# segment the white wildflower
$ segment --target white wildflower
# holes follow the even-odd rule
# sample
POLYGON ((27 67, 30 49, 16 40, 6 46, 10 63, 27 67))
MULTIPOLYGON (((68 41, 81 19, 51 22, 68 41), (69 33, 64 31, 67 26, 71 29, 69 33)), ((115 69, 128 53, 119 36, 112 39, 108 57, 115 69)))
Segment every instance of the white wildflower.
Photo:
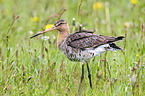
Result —
POLYGON ((29 31, 29 34, 32 35, 33 35, 33 31, 29 31))
POLYGON ((48 36, 42 36, 41 39, 44 40, 49 40, 51 38, 48 36))
POLYGON ((53 35, 53 39, 56 39, 56 37, 57 36, 53 35))
POLYGON ((75 18, 73 18, 73 21, 75 21, 75 18))
POLYGON ((81 29, 86 30, 86 28, 84 27, 81 29))

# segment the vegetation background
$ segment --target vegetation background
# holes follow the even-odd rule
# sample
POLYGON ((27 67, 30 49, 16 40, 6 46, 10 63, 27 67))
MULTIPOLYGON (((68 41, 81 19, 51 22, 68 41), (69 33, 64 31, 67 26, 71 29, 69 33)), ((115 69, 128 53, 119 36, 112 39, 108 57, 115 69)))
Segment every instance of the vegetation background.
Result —
POLYGON ((43 95, 70 95, 94 95, 98 96, 102 95, 115 96, 113 95, 122 96, 127 96, 131 95, 136 96, 145 96, 145 51, 145 6, 145 0, 0 0, 0 92, 1 96, 34 95, 38 96, 43 95), (80 80, 81 72, 81 64, 77 62, 73 62, 69 61, 57 47, 56 43, 58 32, 56 31, 49 32, 43 35, 30 40, 30 36, 51 27, 59 18, 65 19, 69 24, 71 32, 77 31, 80 24, 83 25, 82 29, 94 30, 95 34, 99 34, 115 36, 125 36, 125 40, 117 42, 117 46, 118 45, 124 49, 122 51, 114 52, 107 52, 101 55, 90 60, 89 64, 92 76, 93 90, 90 89, 88 80, 87 75, 87 70, 85 65, 85 76, 82 87, 80 93, 78 90, 80 80))

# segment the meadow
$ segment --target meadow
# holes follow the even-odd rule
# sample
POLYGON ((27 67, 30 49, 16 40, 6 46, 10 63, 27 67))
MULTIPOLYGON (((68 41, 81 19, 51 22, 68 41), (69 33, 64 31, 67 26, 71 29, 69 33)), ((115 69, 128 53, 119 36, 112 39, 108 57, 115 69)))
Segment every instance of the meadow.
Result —
POLYGON ((39 96, 56 96, 54 95, 63 96, 72 96, 76 95, 85 96, 130 96, 145 96, 145 37, 145 0, 0 0, 0 96, 16 96, 20 95, 25 96, 32 96, 30 95, 39 96), (92 77, 92 84, 93 88, 91 89, 89 85, 87 69, 85 64, 85 76, 79 93, 78 90, 80 82, 81 72, 81 63, 69 61, 64 55, 57 47, 57 41, 58 31, 52 31, 32 39, 29 37, 39 32, 51 27, 59 18, 64 19, 68 22, 71 32, 79 30, 80 28, 94 31, 94 34, 100 34, 109 36, 124 36, 125 39, 115 43, 119 46, 123 48, 123 50, 115 52, 109 51, 104 53, 99 56, 95 57, 89 61, 89 64, 92 77), (82 24, 82 27, 79 25, 82 24))

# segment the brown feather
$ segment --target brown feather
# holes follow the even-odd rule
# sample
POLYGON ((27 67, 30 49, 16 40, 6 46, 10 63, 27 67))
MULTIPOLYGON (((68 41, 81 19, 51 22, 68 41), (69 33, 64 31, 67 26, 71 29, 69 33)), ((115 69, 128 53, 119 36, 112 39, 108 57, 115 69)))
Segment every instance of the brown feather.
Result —
POLYGON ((81 49, 83 50, 87 48, 95 48, 101 45, 117 41, 119 40, 117 39, 118 37, 109 36, 105 36, 101 35, 93 34, 93 32, 82 30, 84 31, 79 31, 75 33, 73 33, 68 36, 66 42, 67 40, 67 45, 72 47, 75 48, 81 49))

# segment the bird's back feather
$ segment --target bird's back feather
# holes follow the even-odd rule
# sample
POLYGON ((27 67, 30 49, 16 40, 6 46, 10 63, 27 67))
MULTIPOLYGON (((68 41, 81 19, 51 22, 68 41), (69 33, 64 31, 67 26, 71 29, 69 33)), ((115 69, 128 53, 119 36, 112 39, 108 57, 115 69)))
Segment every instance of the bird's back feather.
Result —
POLYGON ((93 32, 84 30, 79 30, 81 31, 77 31, 76 33, 73 33, 68 36, 66 42, 67 40, 67 45, 72 47, 75 48, 81 49, 84 50, 90 48, 97 48, 98 46, 114 42, 120 40, 121 40, 125 37, 121 36, 117 37, 109 36, 105 36, 101 35, 93 34, 93 32))

